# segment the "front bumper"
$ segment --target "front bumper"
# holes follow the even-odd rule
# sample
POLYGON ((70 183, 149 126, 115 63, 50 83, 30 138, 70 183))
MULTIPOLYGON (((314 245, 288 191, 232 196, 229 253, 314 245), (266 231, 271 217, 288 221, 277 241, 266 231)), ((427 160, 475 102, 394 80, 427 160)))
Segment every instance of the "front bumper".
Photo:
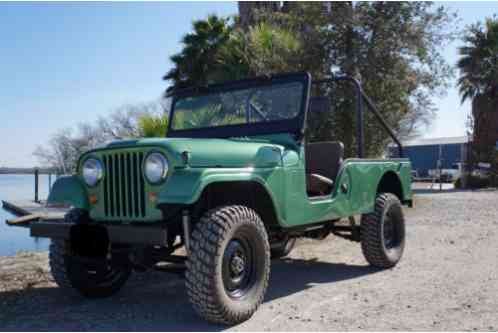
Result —
MULTIPOLYGON (((168 236, 167 229, 162 225, 148 225, 144 226, 128 225, 102 225, 88 224, 89 227, 96 226, 94 227, 105 228, 110 243, 129 244, 157 245, 162 246, 168 246, 168 236)), ((35 222, 30 225, 30 235, 33 237, 40 237, 69 240, 71 237, 72 228, 77 225, 74 223, 46 221, 42 221, 38 222, 35 222)))

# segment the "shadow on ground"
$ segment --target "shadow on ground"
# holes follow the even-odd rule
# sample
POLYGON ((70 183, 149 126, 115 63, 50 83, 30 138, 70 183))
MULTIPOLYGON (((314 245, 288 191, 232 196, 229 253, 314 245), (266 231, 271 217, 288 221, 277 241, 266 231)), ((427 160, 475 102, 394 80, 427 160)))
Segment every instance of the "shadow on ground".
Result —
MULTIPOLYGON (((196 316, 188 302, 183 282, 183 278, 177 275, 155 272, 141 274, 136 274, 119 294, 107 299, 93 300, 84 299, 76 295, 67 295, 58 288, 36 288, 0 293, 0 330, 60 331, 85 330, 110 331, 217 331, 229 328, 225 326, 208 324, 196 316)), ((331 283, 360 277, 378 271, 368 266, 363 266, 324 262, 316 260, 286 259, 273 261, 270 283, 265 302, 279 299, 310 288, 315 284, 331 283)))

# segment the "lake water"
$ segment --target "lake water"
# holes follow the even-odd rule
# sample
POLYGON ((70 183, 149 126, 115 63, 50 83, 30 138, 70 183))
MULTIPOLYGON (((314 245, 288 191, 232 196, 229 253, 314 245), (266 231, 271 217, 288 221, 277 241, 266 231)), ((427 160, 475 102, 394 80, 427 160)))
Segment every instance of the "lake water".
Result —
MULTIPOLYGON (((44 251, 48 249, 49 239, 41 238, 36 239, 29 236, 29 228, 13 227, 6 225, 5 220, 15 216, 0 207, 0 256, 14 255, 20 251, 44 251)), ((0 177, 0 200, 34 200, 34 175, 4 175, 3 173, 0 177)), ((48 194, 48 175, 40 175, 39 192, 39 199, 45 200, 48 194)), ((56 179, 52 176, 52 182, 56 179)))

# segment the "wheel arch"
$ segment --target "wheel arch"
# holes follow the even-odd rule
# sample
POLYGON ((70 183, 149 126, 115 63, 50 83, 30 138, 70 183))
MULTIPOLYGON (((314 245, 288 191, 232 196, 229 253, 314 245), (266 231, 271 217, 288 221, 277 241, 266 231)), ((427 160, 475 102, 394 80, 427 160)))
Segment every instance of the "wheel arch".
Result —
POLYGON ((59 205, 74 206, 72 207, 83 209, 89 211, 89 206, 87 194, 85 187, 77 176, 73 175, 74 176, 65 176, 58 178, 52 186, 47 201, 47 205, 52 205, 56 206, 59 205))
POLYGON ((272 195, 265 185, 255 180, 234 180, 230 181, 218 181, 207 184, 202 190, 198 199, 193 206, 193 212, 195 216, 199 217, 206 211, 213 208, 225 205, 243 205, 255 210, 261 218, 267 227, 278 227, 280 224, 279 214, 272 195))
POLYGON ((401 180, 397 173, 393 171, 386 171, 382 176, 377 186, 377 191, 376 189, 377 196, 382 193, 391 193, 395 195, 401 202, 405 202, 403 188, 401 180))

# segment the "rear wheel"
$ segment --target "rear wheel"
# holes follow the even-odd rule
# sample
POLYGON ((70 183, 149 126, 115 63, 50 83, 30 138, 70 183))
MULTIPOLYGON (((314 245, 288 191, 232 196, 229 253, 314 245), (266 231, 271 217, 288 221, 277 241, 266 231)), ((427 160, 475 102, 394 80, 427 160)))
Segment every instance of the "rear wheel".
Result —
POLYGON ((257 213, 248 207, 234 205, 216 208, 206 213, 196 225, 192 234, 190 253, 187 262, 186 285, 189 298, 196 312, 208 321, 229 324, 235 324, 246 320, 251 317, 263 300, 267 288, 270 268, 270 252, 267 234, 263 223, 257 213))
POLYGON ((401 204, 398 198, 394 195, 390 193, 382 193, 377 197, 374 212, 362 216, 361 225, 361 241, 362 251, 367 261, 372 265, 381 268, 389 268, 395 266, 401 258, 404 250, 405 242, 405 222, 401 204))

